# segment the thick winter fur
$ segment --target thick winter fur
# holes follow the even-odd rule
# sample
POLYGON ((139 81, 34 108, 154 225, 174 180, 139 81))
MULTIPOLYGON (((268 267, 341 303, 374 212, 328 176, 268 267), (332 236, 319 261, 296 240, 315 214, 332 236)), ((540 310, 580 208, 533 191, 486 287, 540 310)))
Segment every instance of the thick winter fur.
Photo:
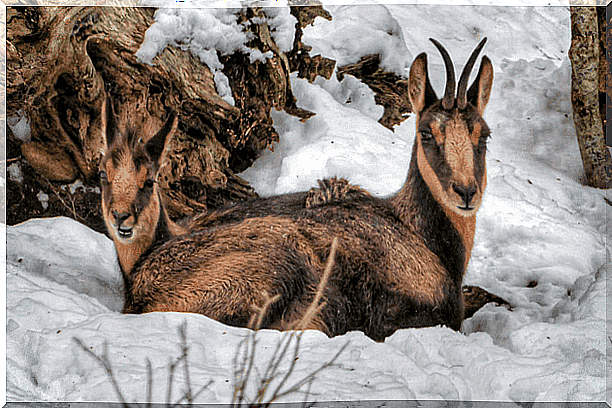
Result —
POLYGON ((154 180, 159 164, 161 138, 166 139, 176 125, 168 124, 148 142, 134 144, 129 135, 108 152, 104 164, 108 182, 103 182, 105 217, 118 249, 126 285, 124 313, 172 311, 201 313, 227 324, 246 326, 257 307, 263 305, 269 296, 280 295, 265 316, 263 327, 289 329, 301 318, 311 301, 323 273, 333 238, 337 236, 339 242, 332 273, 324 294, 325 307, 309 327, 334 336, 359 329, 375 340, 382 340, 399 328, 446 325, 458 331, 463 318, 461 284, 474 239, 475 214, 480 204, 486 183, 485 156, 488 128, 482 117, 491 89, 493 74, 490 60, 484 56, 478 75, 470 89, 460 79, 459 94, 455 97, 454 71, 448 55, 444 56, 447 67, 447 90, 443 99, 438 99, 429 82, 426 55, 422 54, 415 59, 409 77, 410 98, 417 117, 417 133, 406 183, 398 193, 389 199, 377 198, 341 179, 322 180, 318 190, 253 200, 197 217, 184 235, 173 234, 154 183, 149 192, 146 180, 154 180), (113 212, 131 215, 120 224, 113 212), (119 250, 121 245, 132 246, 132 250, 119 250), (134 236, 125 238, 128 227, 134 236))
POLYGON ((167 136, 175 130, 177 125, 176 115, 172 114, 160 132, 145 143, 147 135, 140 134, 134 129, 128 128, 125 132, 120 132, 115 122, 111 103, 108 99, 103 106, 103 115, 105 115, 106 150, 100 168, 100 177, 102 196, 102 212, 109 233, 115 244, 123 274, 130 271, 141 255, 158 242, 164 242, 172 236, 179 235, 185 231, 169 219, 165 211, 157 184, 157 175, 167 136))

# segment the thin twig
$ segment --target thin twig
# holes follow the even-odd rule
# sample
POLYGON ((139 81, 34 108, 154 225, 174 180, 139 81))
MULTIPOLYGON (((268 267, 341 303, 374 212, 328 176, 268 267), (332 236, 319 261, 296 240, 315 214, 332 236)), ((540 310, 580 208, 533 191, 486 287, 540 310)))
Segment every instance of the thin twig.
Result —
MULTIPOLYGON (((252 368, 246 369, 247 365, 249 365, 249 360, 252 359, 252 352, 249 352, 249 339, 251 335, 250 333, 249 336, 244 338, 240 341, 235 355, 233 364, 234 366, 234 381, 237 381, 234 385, 234 390, 231 407, 233 407, 241 405, 244 398, 244 389, 246 385, 246 373, 252 368), (240 351, 244 346, 244 351, 242 360, 239 364, 238 359, 241 354, 240 351)), ((250 340, 254 341, 254 338, 250 340)))
POLYGON ((274 399, 269 402, 271 402, 286 395, 290 394, 297 391, 305 384, 310 381, 314 380, 314 377, 323 370, 333 365, 342 352, 345 350, 349 343, 347 341, 341 348, 334 356, 331 360, 325 363, 320 367, 316 370, 298 382, 293 386, 287 390, 280 393, 273 395, 274 399))
POLYGON ((308 398, 310 395, 311 388, 314 381, 315 376, 313 376, 309 378, 307 387, 305 395, 304 401, 302 404, 302 408, 306 408, 308 403, 308 398))
MULTIPOLYGON (((297 327, 300 332, 296 337, 296 343, 294 349, 293 358, 289 368, 278 385, 273 393, 271 398, 268 403, 275 401, 280 397, 299 390, 303 385, 314 380, 314 376, 333 363, 344 349, 344 346, 331 361, 325 364, 317 370, 295 384, 286 391, 281 391, 293 373, 297 362, 302 335, 317 314, 319 314, 326 303, 320 303, 329 280, 335 261, 338 244, 338 237, 333 238, 323 275, 318 285, 314 298, 303 317, 298 324, 297 327)), ((287 346, 287 348, 292 339, 290 336, 287 346)), ((280 364, 280 358, 276 361, 280 364)), ((286 348, 282 353, 286 352, 286 348)))
MULTIPOLYGON (((295 336, 295 332, 285 333, 285 334, 281 340, 277 342, 276 348, 272 359, 267 366, 266 371, 258 386, 257 396, 255 400, 259 403, 262 403, 269 386, 276 376, 280 364, 288 350, 292 340, 295 336)), ((292 364, 285 377, 291 374, 294 365, 292 364)), ((299 344, 295 346, 299 348, 299 344)))
POLYGON ((189 374, 188 359, 188 353, 189 347, 187 346, 186 335, 186 321, 179 328, 179 335, 181 339, 182 356, 185 374, 185 380, 187 389, 184 395, 187 401, 189 406, 191 406, 193 402, 193 399, 191 387, 189 374))
POLYGON ((152 389, 153 381, 152 372, 152 368, 150 360, 147 357, 146 361, 147 369, 147 391, 146 389, 147 397, 147 402, 146 406, 147 408, 151 408, 152 400, 152 389))
POLYGON ((324 304, 319 304, 327 285, 334 265, 338 244, 338 238, 334 237, 332 241, 330 252, 328 257, 323 275, 317 287, 317 290, 314 298, 303 317, 297 325, 296 330, 306 330, 308 326, 314 318, 321 310, 324 304))
POLYGON ((172 364, 172 359, 169 360, 169 369, 168 386, 166 400, 166 405, 170 405, 171 403, 172 392, 172 388, 174 377, 174 371, 178 365, 183 359, 184 358, 184 354, 183 354, 173 363, 172 364))
MULTIPOLYGON (((274 391, 272 397, 269 402, 276 400, 276 396, 281 388, 285 385, 287 381, 293 373, 298 359, 298 354, 300 346, 301 339, 303 332, 301 332, 296 336, 294 331, 288 336, 289 340, 287 341, 285 349, 283 351, 281 358, 277 359, 275 363, 275 370, 280 365, 281 359, 284 355, 288 349, 289 345, 294 337, 296 338, 296 341, 293 353, 293 357, 291 360, 290 366, 278 385, 274 391)), ((274 377, 276 374, 274 371, 274 377)), ((270 380, 270 381, 274 378, 271 378, 270 380)))
MULTIPOLYGON (((166 405, 173 408, 184 401, 191 407, 194 401, 204 390, 208 388, 213 381, 211 380, 203 386, 194 394, 191 387, 188 362, 188 355, 189 347, 187 346, 186 331, 186 322, 179 327, 179 335, 181 339, 181 356, 177 358, 173 363, 171 358, 169 364, 169 369, 168 386, 166 400, 166 405), (172 396, 172 387, 174 379, 174 372, 176 368, 182 361, 185 372, 186 390, 180 399, 174 404, 170 404, 172 396)), ((103 343, 103 352, 101 357, 97 355, 83 344, 80 339, 73 337, 73 339, 82 349, 95 358, 98 363, 105 369, 119 398, 123 408, 131 408, 123 396, 115 379, 110 362, 108 359, 107 342, 103 343)), ((147 371, 146 398, 146 407, 151 408, 152 402, 152 393, 153 383, 152 366, 150 361, 147 357, 146 361, 147 371)))
MULTIPOLYGON (((194 400, 205 390, 213 383, 213 380, 209 380, 209 382, 207 383, 199 389, 196 393, 191 396, 192 401, 194 400)), ((175 407, 181 404, 182 404, 183 401, 187 399, 187 394, 184 394, 176 403, 168 407, 170 408, 175 407)))
POLYGON ((49 180, 45 177, 41 175, 41 179, 44 180, 51 189, 55 195, 61 202, 67 210, 72 212, 75 220, 80 221, 85 221, 85 219, 78 214, 75 207, 74 198, 71 194, 67 193, 70 199, 70 207, 68 204, 62 197, 61 194, 49 180))
POLYGON ((274 295, 276 296, 270 297, 264 290, 264 305, 261 307, 252 306, 257 312, 257 318, 255 326, 250 328, 255 331, 259 330, 263 323, 265 317, 272 304, 276 302, 280 298, 280 294, 274 295))
POLYGON ((338 239, 334 236, 324 271, 312 301, 301 320, 294 326, 299 334, 294 331, 285 334, 277 343, 272 357, 267 366, 263 376, 259 376, 259 372, 254 364, 257 347, 257 332, 261 327, 268 310, 272 304, 278 300, 279 294, 272 298, 264 293, 265 301, 263 307, 254 307, 256 314, 252 316, 249 325, 253 331, 239 343, 238 350, 234 359, 235 377, 234 396, 232 402, 233 407, 242 406, 247 399, 246 388, 253 371, 257 374, 257 385, 256 396, 253 401, 248 402, 249 406, 269 407, 271 403, 288 394, 296 392, 307 383, 306 398, 310 395, 312 385, 317 374, 334 363, 349 343, 343 346, 333 358, 286 390, 283 389, 294 372, 297 362, 301 341, 301 337, 312 321, 320 312, 326 304, 322 299, 334 266, 338 243, 338 239), (289 368, 273 391, 271 397, 264 403, 270 385, 278 375, 278 370, 293 343, 295 337, 295 343, 289 368), (239 362, 240 349, 244 349, 241 362, 239 362))
POLYGON ((253 330, 248 337, 243 339, 239 344, 237 352, 234 361, 234 376, 238 383, 234 385, 234 394, 232 400, 232 406, 241 406, 246 397, 246 386, 253 370, 257 346, 256 331, 259 330, 270 307, 274 303, 281 297, 278 295, 271 297, 264 291, 264 303, 261 307, 253 306, 253 308, 257 313, 251 316, 249 327, 253 330), (244 357, 241 365, 237 365, 237 359, 240 354, 240 350, 244 345, 244 357))
POLYGON ((116 381, 113 373, 112 368, 108 359, 107 346, 107 342, 103 342, 103 350, 102 357, 98 356, 94 352, 84 345, 84 344, 79 338, 73 337, 73 341, 75 341, 81 348, 95 359, 105 370, 111 381, 111 383, 115 391, 119 398, 121 403, 124 408, 130 408, 130 405, 126 401, 116 381))

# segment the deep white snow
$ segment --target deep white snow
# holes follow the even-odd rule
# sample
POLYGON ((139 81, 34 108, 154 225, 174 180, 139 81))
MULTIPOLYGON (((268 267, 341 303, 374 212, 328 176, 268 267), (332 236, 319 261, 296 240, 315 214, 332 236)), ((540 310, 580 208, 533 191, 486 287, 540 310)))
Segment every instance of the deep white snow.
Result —
MULTIPOLYGON (((458 73, 482 36, 490 38, 483 52, 491 58, 495 69, 494 89, 484 116, 492 130, 487 159, 488 187, 479 215, 474 249, 464 283, 480 286, 510 301, 512 310, 489 304, 464 323, 463 334, 441 327, 399 330, 383 343, 376 343, 357 331, 331 339, 315 330, 304 333, 296 366, 288 386, 317 369, 346 345, 335 364, 319 372, 310 390, 309 400, 424 399, 520 401, 602 401, 611 399, 606 386, 606 287, 610 278, 610 263, 606 243, 612 232, 607 220, 609 192, 582 186, 583 173, 573 127, 570 102, 569 13, 566 7, 515 7, 371 4, 326 7, 335 18, 330 22, 319 19, 305 30, 304 42, 313 45, 313 51, 347 64, 373 52, 380 52, 386 68, 404 76, 414 56, 427 51, 432 82, 439 96, 445 83, 441 58, 428 38, 436 38, 451 52, 458 73)), ((71 340, 76 336, 99 356, 108 342, 108 358, 128 402, 146 400, 146 358, 153 367, 153 401, 162 402, 166 399, 169 360, 181 356, 178 327, 186 321, 191 385, 195 390, 213 380, 195 402, 226 403, 232 399, 234 355, 248 330, 226 326, 200 315, 158 313, 136 316, 121 315, 121 279, 112 241, 78 223, 63 219, 34 219, 6 229, 7 400, 118 401, 104 369, 71 340)), ((413 116, 392 132, 377 123, 383 109, 375 105, 372 92, 356 79, 307 82, 293 76, 292 85, 299 106, 317 114, 304 123, 282 112, 272 112, 281 141, 242 174, 262 196, 309 189, 321 177, 342 176, 382 197, 400 189, 406 174, 414 133, 413 116)), ((216 38, 201 27, 204 22, 227 17, 228 12, 184 9, 159 11, 147 38, 156 37, 156 46, 146 52, 150 61, 166 44, 181 43, 208 63, 202 54, 216 38)), ((261 372, 284 334, 267 330, 259 332, 256 362, 261 372)), ((173 401, 185 387, 182 367, 176 369, 173 401)), ((302 401, 304 393, 292 393, 282 401, 302 401)), ((286 20, 286 11, 276 10, 268 16, 286 20)), ((279 365, 281 375, 290 367, 288 358, 279 365)))

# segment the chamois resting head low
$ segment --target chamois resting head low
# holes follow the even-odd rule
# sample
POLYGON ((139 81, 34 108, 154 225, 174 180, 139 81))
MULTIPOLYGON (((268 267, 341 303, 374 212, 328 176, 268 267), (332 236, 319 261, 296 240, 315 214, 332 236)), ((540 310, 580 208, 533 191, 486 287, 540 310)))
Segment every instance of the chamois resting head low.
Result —
POLYGON ((135 129, 129 127, 123 132, 118 129, 110 100, 106 100, 103 106, 103 113, 106 117, 106 150, 100 165, 99 172, 101 187, 103 217, 110 235, 116 245, 122 267, 129 269, 138 258, 143 253, 157 240, 165 239, 178 233, 182 230, 166 216, 157 183, 157 177, 167 137, 175 131, 177 124, 177 117, 173 112, 159 132, 149 139, 147 134, 141 134, 135 129))
POLYGON ((151 138, 131 132, 117 133, 110 103, 106 125, 108 148, 101 165, 103 215, 117 249, 125 284, 124 314, 166 311, 201 313, 224 323, 241 326, 248 325, 256 308, 276 298, 261 320, 263 328, 289 329, 305 315, 321 280, 334 238, 338 241, 331 276, 323 293, 324 306, 307 328, 321 330, 330 335, 339 335, 351 330, 360 330, 375 340, 382 340, 400 328, 445 325, 459 331, 463 317, 461 284, 473 243, 476 213, 486 184, 485 157, 488 128, 481 116, 489 98, 493 77, 492 63, 485 56, 473 85, 466 91, 470 71, 485 41, 479 44, 464 68, 455 97, 454 70, 446 49, 434 41, 446 62, 447 82, 444 98, 438 99, 429 81, 426 54, 418 55, 410 69, 409 94, 417 120, 417 132, 407 179, 401 190, 389 199, 377 198, 344 180, 332 179, 320 181, 318 188, 311 191, 251 200, 198 216, 189 225, 188 231, 179 229, 168 219, 156 182, 165 143, 176 128, 176 118, 173 114, 158 133, 151 138))

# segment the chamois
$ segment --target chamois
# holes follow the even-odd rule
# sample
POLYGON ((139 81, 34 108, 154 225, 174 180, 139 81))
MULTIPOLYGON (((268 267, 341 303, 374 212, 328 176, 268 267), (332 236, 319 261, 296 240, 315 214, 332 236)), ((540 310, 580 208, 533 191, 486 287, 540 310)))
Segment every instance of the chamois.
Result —
POLYGON ((467 85, 472 68, 486 40, 481 41, 470 57, 461 75, 455 97, 455 72, 448 52, 432 38, 446 65, 446 86, 443 98, 438 99, 429 81, 426 53, 417 56, 409 72, 409 95, 417 121, 416 135, 406 182, 399 192, 387 199, 377 198, 360 188, 338 179, 322 180, 319 188, 310 191, 251 200, 196 217, 187 231, 174 229, 168 219, 156 188, 155 179, 166 141, 177 124, 172 115, 160 132, 146 142, 128 133, 111 145, 103 161, 103 206, 105 219, 117 246, 125 284, 124 314, 168 311, 200 313, 227 324, 247 326, 255 309, 272 296, 279 296, 265 314, 262 327, 284 330, 293 328, 309 306, 321 278, 334 236, 339 240, 332 274, 324 292, 325 305, 308 328, 317 329, 333 336, 358 329, 380 342, 399 328, 444 325, 459 331, 463 319, 462 282, 473 244, 476 215, 486 184, 485 153, 489 130, 482 116, 490 95, 493 78, 492 63, 484 56, 478 74, 468 91, 467 85))
POLYGON ((175 131, 177 124, 176 114, 172 113, 160 131, 146 143, 134 128, 129 128, 121 133, 117 127, 111 99, 107 98, 103 101, 102 108, 106 138, 106 150, 101 162, 99 172, 102 197, 101 207, 107 229, 115 244, 121 268, 124 275, 131 270, 139 257, 156 244, 167 240, 171 237, 184 233, 186 229, 170 220, 165 210, 156 180, 167 135, 175 131))

